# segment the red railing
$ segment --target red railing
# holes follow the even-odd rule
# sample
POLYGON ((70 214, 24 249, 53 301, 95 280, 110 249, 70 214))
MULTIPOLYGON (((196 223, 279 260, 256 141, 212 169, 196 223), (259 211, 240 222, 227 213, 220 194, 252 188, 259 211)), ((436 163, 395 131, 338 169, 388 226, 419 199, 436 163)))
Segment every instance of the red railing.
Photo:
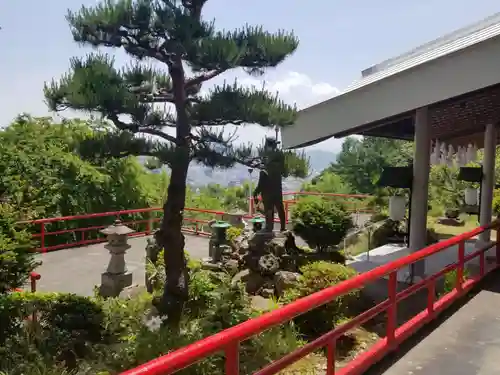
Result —
POLYGON ((260 370, 253 374, 264 375, 275 374, 320 348, 326 347, 327 355, 327 374, 348 375, 361 374, 390 352, 396 350, 399 344, 413 334, 456 300, 465 294, 488 273, 500 266, 500 238, 499 223, 495 222, 489 226, 481 227, 448 240, 437 243, 412 254, 305 297, 278 309, 218 333, 123 373, 121 375, 161 375, 172 374, 218 352, 225 352, 225 375, 239 375, 239 343, 268 329, 288 322, 295 317, 332 301, 336 298, 352 291, 357 290, 388 275, 388 298, 349 321, 260 370), (335 348, 337 339, 354 328, 358 327, 384 312, 387 314, 386 325, 386 336, 380 339, 364 353, 360 354, 341 369, 335 369, 335 348), (439 252, 458 244, 458 261, 452 264, 399 292, 397 288, 397 275, 398 271, 439 252), (428 291, 427 307, 405 323, 398 327, 397 316, 398 303, 424 288, 428 291), (489 244, 466 256, 465 241, 489 229, 497 230, 497 243, 489 244), (436 282, 452 270, 456 270, 456 284, 454 290, 438 299, 436 297, 436 282), (479 256, 479 274, 465 280, 464 275, 465 263, 479 256), (485 252, 495 246, 496 261, 488 270, 487 266, 485 252))
MULTIPOLYGON (((162 220, 156 214, 162 211, 161 207, 136 209, 68 216, 39 219, 21 223, 27 225, 33 225, 38 227, 37 233, 33 234, 33 238, 39 241, 39 247, 37 251, 44 252, 98 243, 105 241, 105 237, 100 235, 99 231, 117 219, 121 220, 124 224, 134 228, 141 228, 131 236, 150 235, 154 229, 155 224, 162 220), (70 227, 70 225, 62 225, 63 229, 48 230, 48 226, 84 220, 88 221, 105 218, 110 219, 106 225, 93 225, 78 227, 70 227), (65 243, 50 244, 49 237, 61 235, 72 235, 65 243), (129 219, 133 215, 141 217, 137 219, 129 219)), ((222 211, 193 208, 186 207, 184 218, 184 231, 191 234, 209 236, 210 232, 207 227, 209 221, 215 218, 220 218, 226 213, 222 211), (210 218, 200 218, 202 216, 210 218)), ((366 205, 356 203, 370 197, 366 195, 351 195, 327 193, 305 192, 290 192, 284 193, 284 197, 289 197, 293 199, 284 199, 284 203, 287 223, 289 219, 290 207, 297 202, 295 196, 318 196, 335 199, 345 199, 349 210, 353 212, 367 212, 366 205)), ((252 217, 249 213, 245 218, 252 217)), ((252 207, 251 212, 256 212, 252 207)), ((253 198, 251 204, 253 208, 253 198)))

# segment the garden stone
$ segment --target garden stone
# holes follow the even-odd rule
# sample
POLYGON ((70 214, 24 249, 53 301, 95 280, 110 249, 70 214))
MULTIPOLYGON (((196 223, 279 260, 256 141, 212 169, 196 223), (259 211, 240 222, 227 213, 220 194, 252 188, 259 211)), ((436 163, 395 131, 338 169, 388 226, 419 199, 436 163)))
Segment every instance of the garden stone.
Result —
POLYGON ((438 219, 438 223, 442 225, 451 226, 464 226, 465 224, 466 223, 462 220, 455 218, 444 217, 438 219))
POLYGON ((260 291, 260 295, 264 298, 270 298, 274 296, 274 289, 268 288, 264 288, 260 291))
POLYGON ((120 292, 119 298, 126 299, 132 299, 137 297, 147 292, 147 290, 146 286, 136 284, 125 288, 120 292))
POLYGON ((229 274, 234 275, 238 273, 239 268, 239 264, 238 260, 232 259, 231 259, 224 263, 223 267, 229 274))
POLYGON ((280 264, 279 259, 279 258, 272 254, 267 254, 262 256, 261 256, 258 261, 259 270, 262 275, 274 275, 279 269, 280 264))
POLYGON ((274 282, 277 296, 282 296, 285 290, 292 287, 296 285, 300 278, 300 274, 295 272, 283 271, 278 271, 274 277, 274 282))
POLYGON ((235 285, 239 282, 242 282, 245 286, 246 292, 250 294, 256 294, 261 289, 265 282, 265 278, 258 273, 254 272, 248 269, 244 269, 246 270, 241 271, 234 276, 232 280, 232 284, 235 285))

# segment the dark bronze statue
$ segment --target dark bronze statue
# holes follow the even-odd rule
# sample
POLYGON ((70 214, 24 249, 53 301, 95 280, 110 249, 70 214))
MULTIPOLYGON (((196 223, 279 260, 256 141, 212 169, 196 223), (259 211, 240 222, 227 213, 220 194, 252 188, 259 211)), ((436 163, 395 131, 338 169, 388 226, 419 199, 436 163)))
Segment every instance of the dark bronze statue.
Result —
POLYGON ((264 210, 266 231, 272 231, 274 227, 274 210, 277 210, 280 221, 281 232, 286 230, 286 219, 283 201, 282 182, 282 177, 285 166, 283 153, 277 149, 278 142, 274 139, 267 137, 264 148, 264 157, 263 170, 260 171, 258 183, 254 193, 254 201, 258 203, 258 196, 261 195, 264 210))

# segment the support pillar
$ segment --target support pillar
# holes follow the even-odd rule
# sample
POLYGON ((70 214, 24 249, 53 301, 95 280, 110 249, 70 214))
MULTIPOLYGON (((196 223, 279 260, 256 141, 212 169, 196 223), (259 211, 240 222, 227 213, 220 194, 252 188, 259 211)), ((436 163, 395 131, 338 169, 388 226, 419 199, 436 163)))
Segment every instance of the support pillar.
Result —
MULTIPOLYGON (((427 223, 428 201, 428 192, 430 165, 430 151, 431 147, 429 115, 427 107, 423 107, 416 110, 415 117, 414 153, 413 174, 412 195, 411 204, 410 235, 409 248, 412 253, 426 247, 427 243, 427 223)), ((425 276, 425 260, 414 264, 411 271, 411 278, 425 276)))
MULTIPOLYGON (((480 210, 480 225, 483 226, 490 224, 492 220, 492 207, 493 193, 495 185, 495 158, 496 150, 497 130, 494 124, 488 124, 486 127, 484 137, 484 153, 482 167, 483 173, 480 210)), ((491 231, 485 231, 479 235, 480 242, 484 244, 490 241, 491 231)))

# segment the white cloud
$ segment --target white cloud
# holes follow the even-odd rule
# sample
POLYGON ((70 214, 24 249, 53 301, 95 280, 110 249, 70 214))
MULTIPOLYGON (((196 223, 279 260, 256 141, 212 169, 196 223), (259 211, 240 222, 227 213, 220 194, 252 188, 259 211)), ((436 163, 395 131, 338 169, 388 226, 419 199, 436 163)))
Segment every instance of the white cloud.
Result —
POLYGON ((304 108, 330 98, 339 94, 340 90, 328 83, 324 82, 314 82, 310 77, 305 74, 293 71, 291 71, 277 77, 272 77, 272 79, 259 79, 248 77, 238 80, 240 84, 247 86, 254 86, 260 88, 264 85, 269 91, 278 93, 281 99, 290 104, 295 104, 300 108, 304 108))
MULTIPOLYGON (((241 76, 224 77, 229 83, 236 78, 242 86, 252 86, 258 88, 264 87, 271 92, 277 93, 282 100, 290 104, 296 104, 299 109, 305 108, 331 98, 339 94, 340 90, 329 83, 325 82, 314 82, 308 75, 294 71, 290 71, 283 74, 262 77, 262 79, 255 78, 247 75, 241 76)), ((265 130, 258 126, 249 125, 238 129, 238 141, 245 142, 260 143, 266 135, 275 135, 273 130, 265 130)), ((342 141, 336 139, 332 139, 311 147, 313 148, 322 149, 330 151, 339 151, 342 141)), ((227 129, 232 132, 234 128, 227 129)))

